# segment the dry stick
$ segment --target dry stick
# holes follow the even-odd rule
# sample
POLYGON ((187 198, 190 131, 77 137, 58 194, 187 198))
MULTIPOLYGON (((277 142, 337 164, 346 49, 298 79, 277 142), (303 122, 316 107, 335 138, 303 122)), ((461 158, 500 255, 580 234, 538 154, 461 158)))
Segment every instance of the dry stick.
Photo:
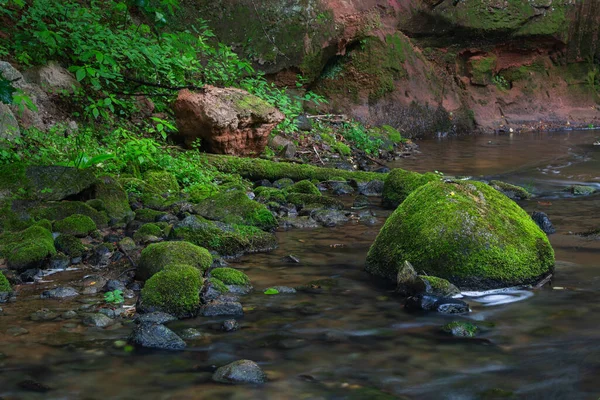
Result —
POLYGON ((137 265, 136 264, 126 251, 123 248, 118 242, 117 245, 117 246, 120 251, 124 254, 130 263, 133 267, 134 268, 131 268, 122 272, 118 277, 120 277, 126 273, 137 269, 137 265))
POLYGON ((365 153, 363 151, 363 156, 373 162, 383 167, 386 167, 387 169, 387 165, 371 157, 365 153))
POLYGON ((549 273, 546 277, 536 284, 533 288, 534 290, 542 288, 542 287, 550 281, 553 276, 553 274, 549 273))
POLYGON ((321 163, 322 164, 324 165, 325 164, 321 158, 318 152, 317 151, 315 146, 313 146, 313 149, 318 158, 321 163))

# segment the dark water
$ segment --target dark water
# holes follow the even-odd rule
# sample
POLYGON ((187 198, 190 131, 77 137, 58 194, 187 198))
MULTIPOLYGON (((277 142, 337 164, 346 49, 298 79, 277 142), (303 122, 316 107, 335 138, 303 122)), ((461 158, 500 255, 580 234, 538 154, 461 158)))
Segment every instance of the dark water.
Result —
MULTIPOLYGON (((372 227, 351 222, 343 227, 278 233, 280 247, 272 253, 245 257, 232 265, 247 272, 258 291, 242 299, 245 309, 240 331, 224 334, 213 328, 221 319, 198 318, 170 326, 175 330, 194 326, 210 336, 189 343, 187 351, 176 353, 154 351, 127 353, 113 346, 113 341, 125 338, 132 328, 125 326, 104 330, 83 327, 70 321, 40 323, 24 320, 22 316, 41 308, 77 309, 82 303, 38 300, 39 288, 31 286, 21 290, 18 303, 4 306, 0 319, 0 379, 0 396, 9 399, 414 399, 599 399, 600 391, 600 240, 571 234, 600 227, 600 194, 577 198, 561 192, 573 182, 600 183, 600 146, 591 146, 598 132, 572 132, 568 133, 480 137, 419 143, 423 154, 399 161, 395 166, 421 171, 438 170, 446 174, 493 177, 527 186, 540 196, 522 205, 528 211, 546 211, 559 231, 550 237, 557 256, 556 276, 551 286, 534 292, 528 300, 490 307, 471 302, 472 313, 464 319, 476 322, 484 331, 477 340, 454 339, 438 334, 439 326, 461 317, 407 314, 391 290, 362 271, 366 254, 387 214, 375 206, 381 224, 372 227), (214 367, 242 358, 256 360, 269 375, 269 383, 259 388, 217 385, 209 381, 214 367), (335 285, 315 285, 314 293, 268 296, 261 293, 264 288, 275 285, 295 286, 319 279, 330 279, 335 285), (31 378, 54 389, 47 393, 36 393, 20 389, 17 383, 31 378), (26 328, 30 333, 16 337, 4 334, 12 325, 26 328), (282 258, 291 253, 301 258, 299 264, 290 264, 282 258)), ((90 272, 78 271, 51 277, 64 282, 90 272)))

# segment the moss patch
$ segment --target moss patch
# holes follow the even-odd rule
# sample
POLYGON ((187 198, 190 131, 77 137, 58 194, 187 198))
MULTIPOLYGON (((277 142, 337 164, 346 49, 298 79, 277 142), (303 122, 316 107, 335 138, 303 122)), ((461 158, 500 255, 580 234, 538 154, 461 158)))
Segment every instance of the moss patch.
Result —
POLYGON ((336 199, 320 195, 305 194, 299 193, 291 193, 286 196, 286 201, 296 206, 305 208, 311 205, 318 206, 318 208, 336 209, 339 210, 343 209, 343 203, 336 199))
POLYGON ((160 217, 165 215, 167 214, 166 212, 158 211, 150 209, 139 209, 135 211, 135 220, 143 222, 156 222, 160 217))
POLYGON ((166 242, 151 244, 142 251, 138 267, 136 271, 136 278, 142 280, 146 280, 161 270, 167 265, 171 264, 190 265, 202 271, 204 271, 212 265, 212 257, 206 249, 187 242, 180 241, 178 242, 166 242))
POLYGON ((18 271, 22 271, 31 268, 39 268, 47 258, 56 254, 53 237, 51 232, 39 226, 33 226, 20 232, 5 234, 0 237, 0 253, 7 259, 8 267, 18 271))
POLYGON ((546 236, 518 205, 486 184, 478 182, 438 182, 429 183, 412 192, 388 219, 368 253, 367 270, 374 274, 395 280, 398 269, 406 259, 418 270, 446 279, 462 288, 496 288, 534 282, 554 269, 554 252, 546 236))
POLYGON ((62 202, 51 202, 40 204, 29 210, 29 214, 36 219, 46 219, 54 221, 61 220, 75 214, 85 215, 91 218, 98 227, 105 227, 108 223, 108 218, 106 213, 98 211, 85 203, 76 201, 66 201, 62 202))
POLYGON ((529 199, 533 196, 525 189, 519 186, 514 185, 500 181, 492 180, 490 182, 490 186, 504 194, 508 197, 512 199, 523 200, 529 199))
POLYGON ((78 257, 82 256, 86 248, 82 243, 81 240, 74 236, 70 235, 60 235, 55 239, 54 243, 57 250, 71 257, 78 257))
POLYGON ((121 185, 111 177, 106 176, 100 178, 98 183, 95 186, 95 198, 103 202, 104 209, 112 222, 129 222, 133 217, 133 212, 130 207, 127 194, 121 185))
POLYGON ((432 181, 439 181, 440 177, 433 173, 422 174, 400 169, 393 169, 387 176, 384 183, 382 204, 388 208, 395 208, 402 203, 407 196, 416 189, 432 181))
POLYGON ((208 219, 213 220, 220 221, 231 224, 240 224, 254 226, 264 230, 271 230, 277 227, 277 221, 268 209, 263 205, 250 199, 245 192, 239 191, 231 191, 227 192, 222 192, 205 200, 193 207, 194 212, 208 219))
POLYGON ((67 235, 72 235, 78 237, 84 237, 91 233, 92 231, 96 230, 96 225, 93 220, 89 217, 85 215, 78 214, 74 214, 66 218, 58 221, 53 224, 53 229, 57 232, 67 235))
POLYGON ((0 292, 12 292, 12 288, 10 284, 4 274, 0 271, 0 292))
POLYGON ((298 182, 291 186, 284 189, 284 193, 297 193, 313 195, 318 196, 322 195, 319 189, 309 180, 303 180, 298 182))
POLYGON ((211 271, 211 276, 221 281, 226 285, 238 285, 245 286, 250 285, 250 280, 248 276, 244 273, 238 270, 231 268, 224 267, 222 268, 216 268, 211 271))
POLYGON ((220 280, 214 277, 209 277, 208 280, 214 289, 223 294, 228 292, 229 291, 226 285, 220 280))
POLYGON ((162 228, 158 225, 154 223, 147 223, 140 227, 134 234, 133 239, 137 242, 145 242, 154 237, 159 238, 163 237, 164 233, 162 228))
POLYGON ((153 275, 150 279, 147 280, 141 293, 142 301, 145 307, 156 308, 179 317, 186 317, 193 316, 199 306, 200 301, 199 292, 203 283, 200 270, 190 265, 169 264, 162 270, 153 275))
POLYGON ((441 330, 446 333, 450 334, 457 337, 475 337, 479 331, 479 328, 475 325, 471 323, 467 322, 459 321, 455 321, 442 326, 441 330))

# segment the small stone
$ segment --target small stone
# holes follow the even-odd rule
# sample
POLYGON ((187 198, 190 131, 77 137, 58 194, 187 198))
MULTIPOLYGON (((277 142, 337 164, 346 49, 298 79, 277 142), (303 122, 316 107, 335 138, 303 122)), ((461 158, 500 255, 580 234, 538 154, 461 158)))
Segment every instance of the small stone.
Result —
POLYGON ((194 328, 189 328, 182 330, 179 335, 182 339, 190 340, 194 339, 198 339, 204 336, 200 331, 194 328))
POLYGON ((369 200, 367 196, 363 195, 358 195, 355 199, 353 204, 353 208, 356 209, 361 209, 365 208, 369 206, 369 200))
POLYGON ((150 348, 154 348, 168 350, 182 350, 186 347, 186 343, 181 338, 168 328, 161 324, 145 323, 141 323, 135 327, 130 339, 131 342, 140 346, 150 348))
POLYGON ((267 376, 255 362, 248 360, 239 360, 219 368, 217 370, 213 375, 213 380, 220 383, 239 384, 261 384, 267 382, 267 376))
POLYGON ((126 288, 125 284, 121 281, 113 279, 109 279, 104 287, 104 290, 108 292, 110 291, 111 292, 115 290, 119 290, 122 292, 127 289, 126 288))
POLYGON ((100 313, 112 319, 117 318, 125 311, 123 308, 114 308, 116 309, 110 308, 100 308, 97 313, 100 313))
POLYGON ((115 323, 112 319, 105 315, 101 313, 97 313, 93 314, 89 314, 83 318, 82 323, 87 326, 103 328, 115 323))
POLYGON ((327 183, 330 189, 334 195, 347 195, 353 193, 354 193, 354 189, 348 184, 346 182, 332 181, 327 183))
POLYGON ((225 316, 229 315, 234 316, 243 316, 243 308, 240 302, 232 301, 225 301, 217 299, 201 307, 200 314, 206 317, 221 316, 225 316))
POLYGON ((43 299, 60 299, 77 296, 80 294, 76 290, 71 287, 58 287, 53 289, 44 291, 40 297, 43 299))
POLYGON ((384 184, 383 180, 375 180, 366 183, 362 182, 358 182, 358 190, 359 194, 367 196, 382 196, 384 184))
POLYGON ((82 294, 87 295, 92 295, 97 294, 99 290, 98 287, 92 286, 88 286, 83 289, 82 294))
POLYGON ((270 287, 265 290, 266 291, 274 289, 275 290, 279 293, 277 294, 294 294, 297 292, 295 288, 284 286, 272 286, 274 287, 270 287))
POLYGON ((221 328, 223 331, 228 332, 237 331, 239 328, 239 323, 234 319, 229 319, 222 322, 221 328))
POLYGON ((554 227, 547 214, 543 212, 541 212, 535 211, 537 212, 533 212, 531 216, 534 222, 539 226, 541 230, 547 234, 551 234, 556 233, 556 229, 554 227))
POLYGON ((50 263, 50 268, 52 269, 56 269, 63 270, 69 267, 71 260, 69 257, 61 253, 59 253, 51 258, 50 263))
POLYGON ((471 323, 462 321, 455 321, 445 325, 440 329, 444 332, 456 337, 475 337, 479 330, 477 326, 471 323))
POLYGON ((30 315, 30 319, 33 321, 50 321, 55 319, 58 318, 58 314, 54 312, 47 309, 40 309, 30 315))
POLYGON ((468 304, 460 300, 454 299, 447 299, 445 298, 441 300, 436 304, 436 311, 440 313, 447 314, 466 314, 470 312, 468 304))
POLYGON ((72 319, 77 317, 78 316, 77 312, 73 310, 68 310, 70 311, 63 312, 61 315, 62 318, 65 319, 72 319))
POLYGON ((408 295, 415 294, 415 285, 417 282, 418 275, 411 263, 409 261, 405 261, 402 265, 398 270, 396 279, 397 287, 396 291, 402 295, 408 295))
POLYGON ((252 292, 253 288, 251 285, 226 285, 227 289, 228 289, 229 293, 240 295, 246 295, 252 292))
POLYGON ((34 282, 41 277, 41 270, 37 268, 32 268, 34 269, 29 269, 20 274, 19 277, 20 278, 22 282, 34 282))
POLYGON ((16 385, 20 388, 27 391, 42 393, 45 393, 51 390, 53 390, 48 386, 43 384, 37 381, 31 380, 23 380, 25 381, 21 381, 16 385))
POLYGON ((7 329, 6 334, 9 335, 13 336, 15 337, 24 335, 29 333, 30 332, 26 329, 21 327, 11 327, 7 329))
POLYGON ((566 189, 574 195, 579 196, 589 195, 594 193, 596 190, 594 187, 582 185, 574 185, 566 189))
POLYGON ((176 316, 163 312, 158 311, 154 312, 145 314, 139 314, 135 320, 139 323, 143 323, 164 324, 173 321, 177 320, 176 316))
POLYGON ((300 131, 307 131, 307 132, 312 130, 312 121, 305 115, 301 115, 297 117, 295 122, 297 127, 300 131))

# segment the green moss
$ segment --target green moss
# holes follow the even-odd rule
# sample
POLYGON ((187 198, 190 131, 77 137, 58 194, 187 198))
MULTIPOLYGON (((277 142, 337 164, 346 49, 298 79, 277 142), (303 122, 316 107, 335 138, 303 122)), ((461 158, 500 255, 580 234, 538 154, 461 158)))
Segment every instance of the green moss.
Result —
POLYGON ((290 193, 286 198, 287 202, 299 207, 306 207, 309 205, 317 205, 321 208, 336 209, 343 209, 343 204, 338 200, 333 198, 320 195, 319 196, 311 194, 294 193, 290 193))
POLYGON ((395 208, 402 203, 407 196, 416 189, 424 185, 429 182, 441 180, 439 176, 433 173, 420 174, 415 172, 399 169, 393 169, 387 176, 384 183, 382 204, 388 208, 395 208))
POLYGON ((135 211, 135 220, 143 222, 153 222, 157 221, 160 217, 165 215, 168 213, 149 209, 139 209, 135 211))
POLYGON ((388 125, 384 125, 380 127, 380 129, 388 139, 395 143, 401 143, 405 141, 400 132, 394 128, 388 125))
POLYGON ((41 219, 43 220, 36 221, 34 225, 37 226, 39 226, 50 231, 52 231, 52 222, 46 219, 41 219))
POLYGON ((177 180, 171 173, 164 171, 147 171, 144 175, 144 181, 154 189, 161 195, 166 197, 178 194, 180 189, 177 180))
POLYGON ((93 220, 89 217, 85 215, 78 214, 75 214, 63 219, 55 222, 53 225, 53 230, 62 234, 71 235, 78 237, 85 237, 97 228, 93 220))
POLYGON ((226 285, 238 285, 245 286, 250 285, 250 280, 248 276, 244 273, 238 270, 231 268, 224 267, 222 268, 216 268, 211 271, 211 276, 221 281, 226 285))
POLYGON ((177 239, 182 239, 214 251, 223 256, 237 256, 244 253, 251 253, 271 250, 276 247, 276 240, 275 236, 256 227, 241 225, 227 225, 213 222, 205 219, 199 216, 193 216, 187 218, 179 224, 175 226, 170 235, 177 239))
POLYGON ((65 234, 59 236, 55 239, 54 244, 57 250, 71 257, 81 257, 86 249, 81 240, 74 236, 65 234))
POLYGON ((86 201, 86 204, 98 211, 106 211, 106 208, 103 201, 99 199, 93 199, 86 201))
POLYGON ((244 191, 235 191, 221 192, 209 198, 194 206, 194 212, 208 219, 213 220, 220 221, 231 224, 240 224, 254 226, 264 230, 271 230, 276 228, 278 224, 276 220, 269 210, 262 204, 252 200, 247 196, 244 191))
POLYGON ((309 180, 303 180, 294 184, 284 189, 284 193, 299 193, 318 196, 322 195, 319 189, 309 180))
POLYGON ((235 109, 238 114, 243 117, 252 114, 262 117, 266 119, 269 114, 274 112, 277 110, 275 108, 265 101, 254 95, 248 94, 244 94, 232 93, 233 98, 232 99, 235 109))
POLYGON ((75 214, 80 214, 90 217, 98 227, 105 227, 108 223, 108 218, 106 213, 97 211, 85 203, 76 201, 65 201, 61 202, 51 202, 41 204, 29 210, 30 215, 37 219, 46 219, 55 221, 64 219, 75 214))
POLYGON ((12 292, 12 288, 10 284, 4 274, 0 271, 0 293, 3 292, 12 292))
POLYGON ((193 203, 198 203, 207 198, 214 195, 218 192, 218 188, 212 184, 204 184, 200 183, 202 184, 197 184, 187 188, 186 191, 189 196, 189 201, 193 203))
POLYGON ((206 155, 206 162, 211 165, 215 166, 218 170, 225 173, 238 174, 245 178, 255 181, 263 179, 274 181, 283 178, 289 178, 295 181, 315 179, 319 181, 325 181, 330 180, 335 177, 345 180, 353 180, 361 182, 366 182, 374 180, 379 180, 385 177, 385 174, 357 171, 345 171, 333 168, 321 168, 306 164, 300 164, 281 162, 276 162, 260 159, 247 158, 217 155, 206 155))
POLYGON ((104 209, 112 222, 129 222, 133 217, 133 212, 130 207, 127 194, 121 185, 111 177, 105 176, 100 178, 98 183, 95 186, 95 198, 103 202, 104 209))
POLYGON ((163 229, 156 224, 152 223, 147 223, 140 227, 134 234, 133 239, 137 242, 143 242, 147 241, 150 237, 156 237, 160 238, 163 237, 163 229))
POLYGON ((333 149, 341 155, 346 156, 350 156, 352 152, 351 148, 346 144, 342 142, 336 142, 332 147, 333 149))
POLYGON ((412 192, 388 219, 368 253, 367 271, 393 280, 404 260, 410 261, 417 270, 446 279, 462 288, 495 288, 535 282, 554 268, 554 252, 546 236, 525 212, 514 202, 482 182, 438 182, 429 183, 412 192))
POLYGON ((443 332, 459 337, 475 337, 479 331, 479 328, 475 325, 471 323, 467 322, 459 321, 455 321, 445 325, 441 328, 443 332))
POLYGON ((33 226, 20 232, 3 234, 0 238, 0 253, 7 259, 8 267, 20 271, 30 268, 40 267, 47 258, 56 254, 56 250, 54 246, 54 240, 51 232, 39 226, 33 226))
POLYGON ((176 264, 169 264, 147 280, 141 294, 143 304, 147 307, 156 308, 179 317, 184 317, 193 316, 199 306, 200 301, 199 292, 203 283, 200 270, 192 266, 176 264))
POLYGON ((260 186, 254 190, 257 200, 261 201, 265 203, 273 201, 281 204, 285 203, 286 199, 285 193, 281 190, 275 188, 260 186))
POLYGON ((151 244, 142 251, 137 270, 136 271, 136 278, 142 280, 146 280, 161 270, 167 265, 172 264, 183 264, 192 266, 203 272, 212 265, 212 257, 206 249, 187 242, 179 241, 177 242, 166 242, 151 244))
POLYGON ((478 85, 487 85, 491 83, 494 75, 494 71, 496 67, 497 58, 494 54, 490 56, 486 57, 473 58, 469 61, 471 69, 471 83, 478 85))
POLYGON ((425 290, 426 292, 434 295, 446 297, 450 297, 455 295, 460 294, 460 290, 454 285, 447 280, 435 276, 431 276, 417 275, 425 284, 425 290))
POLYGON ((500 181, 493 180, 489 183, 493 188, 503 193, 512 199, 526 200, 531 198, 531 194, 525 189, 519 186, 514 185, 500 181))
POLYGON ((214 289, 223 294, 228 292, 229 290, 225 284, 220 280, 214 277, 211 277, 207 279, 211 284, 214 289))

